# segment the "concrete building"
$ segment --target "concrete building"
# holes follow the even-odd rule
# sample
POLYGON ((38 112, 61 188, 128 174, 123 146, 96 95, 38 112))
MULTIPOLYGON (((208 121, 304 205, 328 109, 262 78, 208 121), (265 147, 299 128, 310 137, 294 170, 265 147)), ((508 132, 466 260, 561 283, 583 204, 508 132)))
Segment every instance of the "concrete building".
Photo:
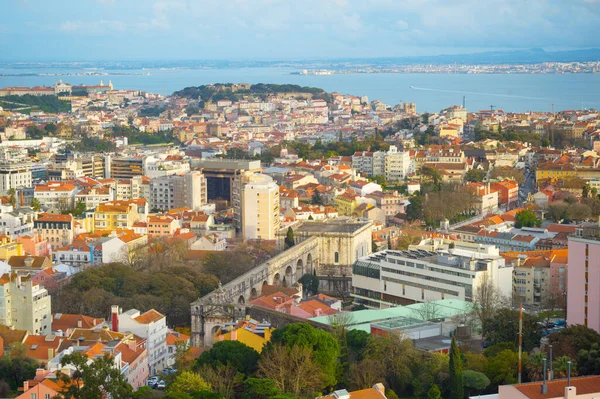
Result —
POLYGON ((280 213, 279 196, 279 187, 270 176, 259 174, 255 174, 249 177, 249 182, 245 184, 242 191, 241 204, 241 218, 242 236, 246 239, 260 239, 273 240, 280 226, 279 213, 280 213))
POLYGON ((581 377, 572 377, 568 379, 556 379, 546 382, 544 387, 544 383, 541 381, 517 384, 513 385, 504 385, 498 386, 498 395, 493 395, 477 396, 483 399, 491 398, 498 399, 594 399, 600 397, 600 376, 583 376, 581 377))
POLYGON ((136 176, 142 176, 144 169, 144 157, 123 157, 109 158, 107 161, 110 166, 106 175, 106 178, 122 179, 130 179, 136 176))
POLYGON ((5 274, 0 279, 0 324, 19 330, 26 330, 31 334, 38 334, 42 335, 51 333, 51 298, 46 289, 32 281, 30 275, 11 275, 5 274))
POLYGON ((410 163, 411 163, 410 154, 406 151, 398 151, 396 146, 390 146, 389 151, 385 155, 385 177, 387 182, 398 182, 405 179, 408 175, 411 168, 410 163))
POLYGON ((444 250, 439 249, 433 251, 415 247, 406 251, 398 251, 388 250, 362 257, 353 266, 352 284, 356 301, 372 308, 385 308, 397 305, 443 299, 457 299, 470 301, 475 297, 477 289, 482 283, 489 281, 504 296, 511 297, 513 266, 506 266, 497 248, 491 246, 477 245, 466 243, 455 243, 455 248, 444 250))
POLYGON ((6 194, 11 188, 31 187, 32 183, 31 162, 27 160, 2 160, 0 163, 0 193, 6 194))
POLYGON ((34 198, 38 200, 41 205, 49 209, 58 210, 68 210, 74 207, 75 194, 77 193, 77 187, 69 183, 55 182, 50 182, 46 185, 35 185, 34 198))
POLYGON ((164 211, 176 208, 187 207, 191 209, 198 209, 207 203, 207 198, 206 179, 202 173, 198 171, 194 171, 181 175, 174 175, 152 179, 150 183, 150 193, 149 200, 151 209, 159 209, 164 211))
POLYGON ((569 325, 581 324, 600 332, 600 225, 589 223, 577 229, 575 235, 569 236, 568 243, 567 300, 567 321, 569 325))
MULTIPOLYGON (((118 321, 116 327, 119 332, 130 332, 147 340, 146 347, 148 354, 149 374, 155 375, 163 370, 166 366, 166 361, 168 357, 167 344, 167 335, 169 332, 166 323, 166 317, 160 313, 153 309, 143 313, 136 309, 132 309, 121 313, 118 306, 112 306, 112 312, 113 324, 116 316, 118 321)), ((112 329, 115 330, 115 324, 112 329)))

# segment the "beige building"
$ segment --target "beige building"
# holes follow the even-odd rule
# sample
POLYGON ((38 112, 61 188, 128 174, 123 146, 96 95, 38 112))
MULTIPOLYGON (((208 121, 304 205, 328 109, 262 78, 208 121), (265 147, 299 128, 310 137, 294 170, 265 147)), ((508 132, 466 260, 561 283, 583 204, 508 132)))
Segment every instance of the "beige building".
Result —
POLYGON ((279 187, 270 176, 259 174, 255 174, 249 177, 249 182, 244 185, 241 198, 242 234, 245 239, 262 239, 273 240, 280 226, 279 213, 280 213, 279 196, 279 187))
POLYGON ((514 259, 512 263, 514 267, 513 274, 513 296, 514 300, 519 302, 526 306, 544 306, 545 299, 547 299, 551 290, 550 261, 545 259, 540 259, 532 257, 524 260, 519 258, 514 259))
POLYGON ((43 240, 47 240, 53 249, 69 245, 73 240, 74 227, 73 216, 69 214, 67 215, 43 213, 34 221, 34 230, 43 240))
POLYGON ((16 274, 10 277, 6 274, 0 278, 0 324, 5 325, 13 329, 26 330, 31 334, 38 334, 42 335, 51 333, 51 299, 46 289, 31 281, 30 275, 22 276, 16 274))

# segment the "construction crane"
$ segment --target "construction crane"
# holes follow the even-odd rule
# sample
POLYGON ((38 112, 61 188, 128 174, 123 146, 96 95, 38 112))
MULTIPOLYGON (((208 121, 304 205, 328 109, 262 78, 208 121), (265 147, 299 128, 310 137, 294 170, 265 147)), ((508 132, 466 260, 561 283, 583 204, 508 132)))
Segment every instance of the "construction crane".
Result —
POLYGON ((490 105, 491 115, 493 116, 495 105, 490 105))

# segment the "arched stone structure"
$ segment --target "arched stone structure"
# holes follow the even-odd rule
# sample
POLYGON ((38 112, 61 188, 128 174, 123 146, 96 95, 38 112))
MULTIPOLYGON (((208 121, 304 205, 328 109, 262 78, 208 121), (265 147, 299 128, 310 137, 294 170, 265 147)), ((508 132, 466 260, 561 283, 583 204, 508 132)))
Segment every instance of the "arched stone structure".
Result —
POLYGON ((292 286, 294 282, 294 276, 293 271, 291 266, 288 266, 285 271, 285 273, 284 282, 285 282, 284 286, 292 286))
POLYGON ((302 259, 298 259, 297 263, 296 264, 296 268, 295 272, 296 276, 296 282, 300 280, 300 279, 304 274, 304 267, 302 259))

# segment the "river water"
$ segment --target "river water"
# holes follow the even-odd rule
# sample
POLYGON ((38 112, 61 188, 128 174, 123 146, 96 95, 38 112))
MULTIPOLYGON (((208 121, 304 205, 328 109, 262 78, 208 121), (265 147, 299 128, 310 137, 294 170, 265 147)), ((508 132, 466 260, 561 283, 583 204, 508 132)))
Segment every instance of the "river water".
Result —
POLYGON ((406 102, 416 102, 418 112, 437 112, 449 106, 462 103, 465 95, 467 110, 472 111, 494 108, 512 112, 537 111, 550 111, 553 103, 556 111, 570 109, 600 109, 600 74, 396 74, 390 73, 315 75, 295 75, 296 69, 281 67, 251 67, 243 68, 187 69, 180 68, 125 70, 86 70, 49 68, 22 69, 0 68, 0 86, 22 86, 51 85, 59 79, 72 84, 98 84, 101 79, 106 83, 111 79, 116 89, 138 89, 154 93, 169 94, 184 87, 215 83, 288 83, 322 88, 329 92, 337 91, 344 94, 365 95, 371 100, 379 99, 390 105, 406 102), (109 74, 106 76, 64 76, 65 73, 97 72, 109 74), (15 76, 24 74, 56 74, 53 76, 15 76))

